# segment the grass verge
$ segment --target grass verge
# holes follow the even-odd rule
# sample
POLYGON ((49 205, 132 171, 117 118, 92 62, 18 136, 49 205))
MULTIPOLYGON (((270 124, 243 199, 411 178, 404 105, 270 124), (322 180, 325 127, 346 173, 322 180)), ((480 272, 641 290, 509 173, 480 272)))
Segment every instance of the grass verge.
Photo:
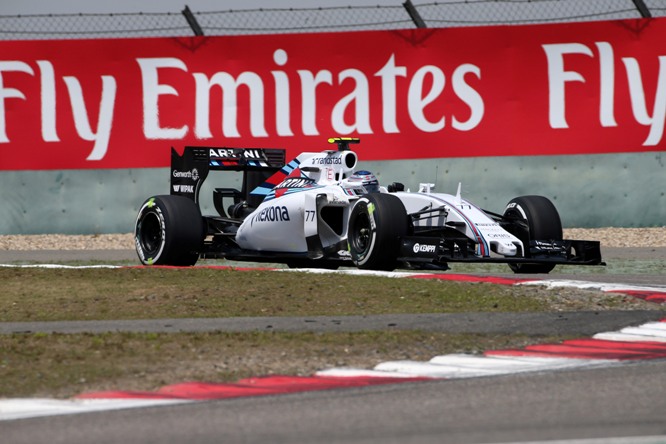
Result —
POLYGON ((193 317, 355 315, 410 313, 473 312, 510 312, 572 310, 595 310, 630 305, 641 306, 641 301, 622 296, 590 291, 583 293, 571 290, 548 290, 538 287, 518 287, 418 279, 389 279, 384 277, 356 276, 333 274, 284 273, 268 271, 241 271, 199 268, 173 269, 155 268, 81 269, 0 268, 0 281, 3 287, 0 293, 0 322, 75 320, 140 319, 193 317))
POLYGON ((382 361, 401 359, 427 360, 436 355, 455 352, 476 353, 489 349, 523 346, 532 343, 558 341, 565 337, 530 337, 523 335, 494 335, 452 334, 411 331, 391 332, 321 333, 191 333, 139 334, 121 333, 65 335, 61 334, 20 334, 0 336, 0 397, 68 397, 85 392, 105 390, 154 390, 164 385, 188 381, 234 381, 244 377, 275 374, 310 375, 318 370, 338 366, 370 368, 382 361))
MULTIPOLYGON (((517 287, 429 280, 340 275, 208 269, 195 267, 186 269, 147 268, 91 269, 0 268, 0 322, 75 320, 97 320, 196 317, 352 315, 407 313, 556 311, 565 310, 600 310, 612 308, 659 308, 634 298, 591 291, 549 290, 537 287, 517 287)), ((164 385, 191 380, 221 382, 249 376, 272 374, 304 375, 333 366, 351 366, 370 368, 382 361, 401 359, 427 360, 436 355, 455 352, 474 353, 486 350, 562 340, 567 338, 537 336, 452 334, 415 331, 344 333, 291 333, 269 332, 241 333, 192 333, 22 334, 0 335, 0 397, 35 396, 66 397, 95 390, 153 390, 164 385)))

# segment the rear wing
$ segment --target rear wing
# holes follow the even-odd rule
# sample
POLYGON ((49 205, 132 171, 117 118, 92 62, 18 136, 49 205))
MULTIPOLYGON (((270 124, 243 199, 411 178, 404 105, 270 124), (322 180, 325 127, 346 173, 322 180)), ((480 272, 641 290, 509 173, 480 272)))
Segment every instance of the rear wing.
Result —
POLYGON ((195 203, 199 203, 199 193, 201 186, 208 176, 209 171, 243 171, 243 189, 237 192, 246 199, 249 190, 251 190, 283 167, 285 163, 286 150, 274 148, 240 148, 218 147, 202 147, 186 146, 181 156, 173 147, 171 153, 171 159, 170 194, 184 196, 192 199, 195 203))

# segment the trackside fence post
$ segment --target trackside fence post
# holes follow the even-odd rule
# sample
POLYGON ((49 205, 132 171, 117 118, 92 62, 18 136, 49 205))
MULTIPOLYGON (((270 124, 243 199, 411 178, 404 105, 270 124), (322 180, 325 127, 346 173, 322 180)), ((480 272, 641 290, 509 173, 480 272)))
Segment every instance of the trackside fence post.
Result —
POLYGON ((646 18, 650 18, 652 17, 651 13, 649 9, 643 0, 633 0, 633 2, 641 15, 641 17, 646 18))
POLYGON ((185 9, 181 11, 188 23, 195 35, 196 36, 202 36, 204 35, 203 31, 196 18, 189 8, 189 6, 185 5, 185 9))
POLYGON ((427 28, 425 22, 414 5, 412 4, 411 0, 406 0, 403 4, 403 6, 407 12, 417 28, 427 28))

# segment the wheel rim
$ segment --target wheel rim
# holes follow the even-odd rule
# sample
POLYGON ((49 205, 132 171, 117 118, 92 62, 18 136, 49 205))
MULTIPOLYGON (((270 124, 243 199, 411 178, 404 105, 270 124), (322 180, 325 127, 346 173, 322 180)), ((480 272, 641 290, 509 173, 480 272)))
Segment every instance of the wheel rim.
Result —
POLYGON ((142 248, 147 255, 153 255, 158 252, 163 241, 162 230, 158 216, 152 212, 148 212, 142 219, 138 228, 138 237, 142 248))
POLYGON ((370 245, 371 231, 370 222, 367 214, 363 213, 358 215, 354 225, 352 240, 352 246, 355 251, 361 254, 366 253, 370 245))
POLYGON ((521 230, 507 230, 512 234, 520 239, 525 245, 525 243, 529 244, 530 230, 529 225, 529 221, 523 217, 521 213, 515 210, 509 210, 504 214, 505 218, 516 221, 519 221, 525 224, 525 231, 521 230))

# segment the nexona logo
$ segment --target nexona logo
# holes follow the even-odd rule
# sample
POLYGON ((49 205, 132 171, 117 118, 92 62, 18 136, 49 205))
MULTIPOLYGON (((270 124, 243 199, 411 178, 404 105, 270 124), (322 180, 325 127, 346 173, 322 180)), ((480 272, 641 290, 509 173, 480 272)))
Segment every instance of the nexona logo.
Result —
POLYGON ((277 222, 290 221, 289 211, 286 206, 270 206, 265 208, 253 216, 251 222, 251 226, 256 222, 277 222))

